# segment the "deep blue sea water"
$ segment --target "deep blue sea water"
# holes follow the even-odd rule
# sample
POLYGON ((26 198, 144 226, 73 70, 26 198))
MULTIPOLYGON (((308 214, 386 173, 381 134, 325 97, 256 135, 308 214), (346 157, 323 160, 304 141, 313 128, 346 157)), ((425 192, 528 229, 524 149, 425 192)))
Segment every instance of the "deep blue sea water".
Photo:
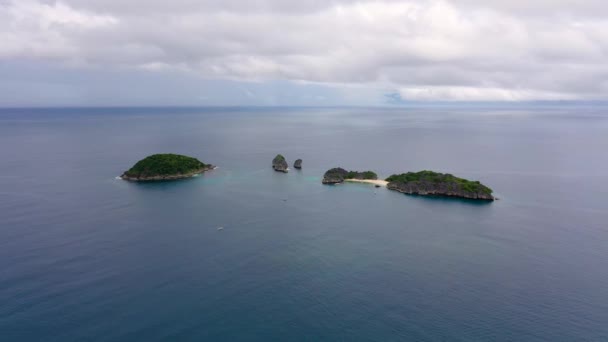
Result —
POLYGON ((0 109, 0 341, 608 341, 608 111, 607 107, 444 108, 360 109, 0 109), (450 199, 413 197, 361 184, 321 186, 322 172, 336 165, 355 170, 373 169, 380 174, 431 169, 481 181, 492 187, 501 200, 490 204, 450 199), (133 184, 114 178, 146 155, 163 152, 188 154, 220 168, 190 180, 148 184, 133 184), (269 162, 280 152, 291 162, 302 157, 304 169, 283 174, 272 172, 269 162))

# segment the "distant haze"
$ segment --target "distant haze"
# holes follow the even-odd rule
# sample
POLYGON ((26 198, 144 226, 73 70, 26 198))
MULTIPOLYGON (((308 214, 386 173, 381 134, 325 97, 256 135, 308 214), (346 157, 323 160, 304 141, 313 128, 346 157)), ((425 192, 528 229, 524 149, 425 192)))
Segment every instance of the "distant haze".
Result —
POLYGON ((437 1, 257 0, 63 0, 0 0, 0 106, 177 105, 397 105, 413 101, 592 101, 608 99, 608 3, 604 0, 482 0, 437 1))

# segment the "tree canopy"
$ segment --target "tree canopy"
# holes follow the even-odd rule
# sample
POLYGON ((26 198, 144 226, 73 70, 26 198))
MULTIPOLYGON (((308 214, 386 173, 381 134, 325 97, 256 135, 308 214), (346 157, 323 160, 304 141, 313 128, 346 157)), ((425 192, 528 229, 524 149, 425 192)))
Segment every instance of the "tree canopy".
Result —
POLYGON ((209 166, 195 158, 176 154, 154 154, 139 161, 130 169, 125 174, 126 176, 133 177, 148 177, 172 175, 186 174, 198 171, 209 166))
POLYGON ((479 193, 492 194, 493 190, 477 181, 472 181, 457 177, 453 175, 434 172, 432 171, 425 170, 418 172, 411 172, 392 175, 385 180, 391 182, 404 183, 413 182, 442 183, 453 184, 465 191, 473 193, 479 193))

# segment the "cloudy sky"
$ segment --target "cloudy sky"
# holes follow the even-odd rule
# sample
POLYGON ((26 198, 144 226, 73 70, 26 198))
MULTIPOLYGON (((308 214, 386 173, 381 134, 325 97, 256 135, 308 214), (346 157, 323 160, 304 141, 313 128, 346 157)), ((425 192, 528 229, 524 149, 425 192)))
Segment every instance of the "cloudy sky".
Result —
POLYGON ((608 100, 608 2, 604 0, 386 0, 382 1, 362 0, 171 0, 0 0, 0 106, 86 105, 374 105, 406 103, 412 101, 520 101, 543 100, 608 100))

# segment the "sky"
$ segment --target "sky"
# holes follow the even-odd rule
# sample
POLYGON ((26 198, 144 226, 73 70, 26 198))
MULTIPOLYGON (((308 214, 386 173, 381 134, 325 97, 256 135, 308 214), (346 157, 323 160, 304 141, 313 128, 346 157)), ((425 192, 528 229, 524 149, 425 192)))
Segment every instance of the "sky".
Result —
POLYGON ((252 105, 271 106, 399 105, 416 102, 455 101, 608 101, 608 2, 604 0, 378 0, 240 0, 0 0, 0 106, 152 106, 161 105, 212 106, 252 105))

